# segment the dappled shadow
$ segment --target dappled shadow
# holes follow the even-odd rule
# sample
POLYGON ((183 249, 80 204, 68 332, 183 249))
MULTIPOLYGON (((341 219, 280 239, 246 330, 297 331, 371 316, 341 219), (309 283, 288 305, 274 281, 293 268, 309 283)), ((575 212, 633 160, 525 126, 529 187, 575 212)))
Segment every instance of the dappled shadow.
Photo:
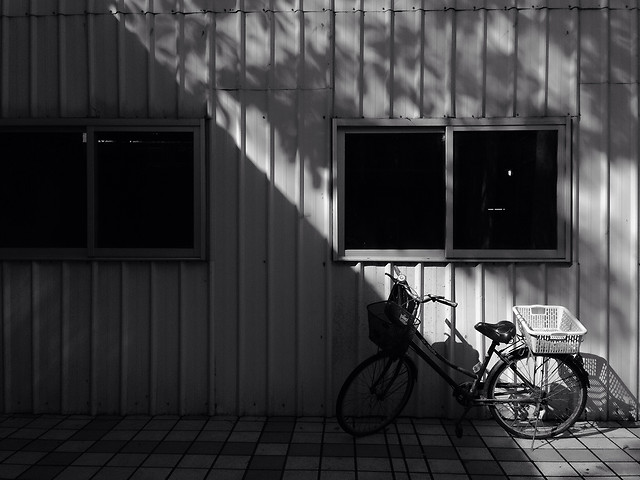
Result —
MULTIPOLYGON (((571 116, 574 120, 573 205, 573 257, 570 265, 451 265, 413 264, 421 280, 446 275, 432 284, 466 298, 468 317, 453 316, 453 335, 443 338, 442 329, 428 324, 438 348, 459 364, 474 365, 482 345, 473 345, 473 322, 504 320, 512 302, 522 298, 561 301, 577 314, 590 331, 584 345, 600 386, 590 401, 590 414, 607 416, 609 406, 623 418, 635 415, 637 373, 628 361, 637 349, 637 145, 636 138, 637 78, 633 16, 623 10, 603 14, 599 10, 503 8, 514 2, 486 1, 486 9, 364 12, 350 7, 334 13, 328 7, 340 2, 303 2, 309 11, 291 9, 278 2, 184 1, 189 14, 174 11, 176 2, 156 0, 153 13, 133 10, 143 3, 110 2, 129 11, 114 15, 104 4, 101 15, 53 16, 3 20, 3 35, 13 40, 11 28, 33 27, 31 54, 48 44, 73 46, 54 31, 39 28, 60 22, 62 34, 81 32, 90 40, 73 59, 65 58, 59 72, 40 59, 18 62, 18 48, 3 57, 9 73, 41 68, 25 75, 38 95, 3 93, 3 111, 6 117, 51 116, 149 118, 208 118, 211 269, 200 267, 211 287, 197 283, 209 315, 189 322, 179 313, 189 305, 185 269, 142 268, 140 276, 162 292, 174 284, 183 289, 165 323, 157 322, 158 304, 139 321, 131 314, 122 322, 124 293, 139 293, 124 284, 130 269, 128 265, 87 265, 69 270, 67 284, 96 282, 64 328, 84 334, 63 345, 64 379, 83 384, 64 395, 79 393, 79 409, 97 398, 106 399, 99 411, 177 411, 179 402, 191 412, 310 413, 331 412, 332 395, 353 366, 373 349, 367 339, 365 303, 384 296, 383 264, 331 262, 329 199, 331 195, 331 118, 571 116), (81 95, 70 95, 66 83, 89 84, 81 95), (92 319, 93 345, 88 318, 78 314, 102 309, 92 319), (71 66, 83 69, 74 77, 71 66)), ((5 405, 15 409, 33 405, 31 384, 21 382, 19 365, 29 355, 34 302, 15 293, 23 285, 33 285, 30 264, 4 267, 5 299, 6 369, 17 368, 5 376, 5 405)), ((60 396, 59 375, 48 368, 59 363, 60 352, 38 356, 36 389, 60 396)), ((41 289, 44 301, 60 298, 60 292, 41 289)), ((441 409, 447 391, 428 404, 441 409)))

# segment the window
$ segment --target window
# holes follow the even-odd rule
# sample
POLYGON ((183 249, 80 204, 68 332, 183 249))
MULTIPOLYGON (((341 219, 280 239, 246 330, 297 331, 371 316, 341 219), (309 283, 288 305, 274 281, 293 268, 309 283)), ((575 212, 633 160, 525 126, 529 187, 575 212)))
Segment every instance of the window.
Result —
POLYGON ((66 126, 41 125, 0 126, 0 144, 3 154, 0 160, 0 217, 4 232, 0 239, 0 253, 7 258, 202 258, 204 245, 203 186, 203 154, 202 125, 200 121, 147 122, 143 125, 115 121, 66 126))
POLYGON ((506 120, 475 120, 470 121, 334 120, 334 248, 336 260, 421 261, 478 260, 506 261, 569 260, 570 196, 569 124, 566 119, 506 120))

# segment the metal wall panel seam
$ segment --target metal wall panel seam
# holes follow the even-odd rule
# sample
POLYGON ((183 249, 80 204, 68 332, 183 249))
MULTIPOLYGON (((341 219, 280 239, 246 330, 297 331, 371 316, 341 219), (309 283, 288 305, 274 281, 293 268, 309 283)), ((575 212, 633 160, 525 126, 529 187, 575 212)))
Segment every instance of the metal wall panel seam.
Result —
MULTIPOLYGON (((29 78, 24 80, 29 82, 29 97, 28 101, 29 105, 29 112, 31 117, 38 117, 38 90, 37 86, 38 80, 38 67, 37 62, 38 58, 37 39, 36 17, 30 17, 28 22, 29 28, 29 78)), ((30 0, 29 5, 29 13, 33 9, 33 5, 30 0)))
MULTIPOLYGON (((636 327, 635 338, 635 358, 639 360, 635 365, 636 391, 634 392, 636 400, 636 412, 637 412, 640 406, 640 293, 636 295, 635 304, 636 312, 635 323, 636 327)), ((635 225, 636 229, 636 258, 638 261, 638 265, 636 269, 636 280, 640 285, 640 236, 638 232, 640 228, 640 207, 636 212, 635 225)), ((640 80, 640 35, 637 35, 637 39, 636 50, 637 54, 636 69, 636 79, 640 80)), ((640 168, 636 168, 636 176, 635 180, 636 198, 640 197, 640 168)), ((636 104, 635 106, 637 114, 640 115, 640 87, 636 87, 636 104)), ((640 31, 640 8, 636 15, 636 31, 640 31)), ((640 156, 640 135, 636 137, 636 150, 640 156)), ((636 7, 640 6, 640 0, 636 0, 636 7)), ((640 292, 640 288, 636 288, 636 292, 640 292)), ((636 419, 640 414, 636 413, 636 419)))
POLYGON ((397 88, 395 81, 395 67, 396 53, 394 48, 395 44, 394 40, 395 36, 395 16, 396 14, 393 10, 395 0, 389 0, 390 9, 388 7, 389 39, 389 55, 387 60, 388 62, 388 75, 386 83, 386 87, 389 105, 388 106, 389 117, 392 118, 395 116, 394 111, 394 92, 397 88))
MULTIPOLYGON (((175 111, 178 118, 182 117, 186 109, 186 77, 187 73, 186 68, 186 56, 185 21, 185 15, 178 15, 173 17, 177 19, 177 29, 176 27, 177 36, 176 40, 178 57, 177 68, 177 80, 174 84, 177 91, 176 94, 176 100, 175 111)), ((185 10, 184 0, 178 0, 177 11, 184 12, 185 10)))
MULTIPOLYGON (((215 137, 213 129, 217 128, 216 109, 213 103, 213 96, 210 92, 215 80, 215 74, 210 73, 208 89, 206 89, 208 98, 207 104, 210 111, 208 116, 209 120, 205 125, 205 129, 211 129, 205 137, 209 147, 205 151, 208 159, 204 164, 204 175, 208 180, 205 189, 206 206, 205 211, 208 219, 204 224, 208 232, 203 248, 206 253, 208 276, 207 306, 208 310, 207 320, 209 331, 209 343, 208 352, 209 372, 208 379, 209 383, 208 390, 209 414, 214 416, 217 412, 216 357, 216 337, 215 332, 216 314, 215 295, 217 279, 214 262, 214 242, 215 236, 213 215, 217 206, 214 202, 214 169, 212 164, 215 150, 215 137)), ((215 68, 215 49, 213 45, 215 34, 212 32, 210 43, 210 57, 212 68, 215 68)), ((211 27, 214 27, 214 20, 212 15, 211 27)), ((181 301, 181 294, 178 300, 181 301)))
POLYGON ((116 63, 117 67, 117 80, 118 102, 117 109, 119 117, 123 117, 126 110, 125 104, 126 98, 126 90, 125 73, 126 69, 125 56, 125 35, 126 37, 125 18, 122 13, 123 7, 123 0, 118 0, 117 12, 113 15, 117 22, 116 46, 117 52, 117 59, 116 63))
POLYGON ((6 279, 6 262, 0 262, 0 345, 3 349, 0 353, 0 386, 2 387, 0 390, 0 412, 5 413, 9 410, 6 401, 6 394, 8 387, 6 380, 6 370, 8 351, 6 342, 7 340, 7 331, 6 320, 7 316, 6 295, 7 284, 6 279))
POLYGON ((550 115, 549 108, 549 85, 550 53, 550 15, 548 11, 544 14, 545 20, 545 66, 544 89, 544 99, 543 103, 544 107, 543 109, 544 115, 550 115))
MULTIPOLYGON (((238 305, 237 333, 236 366, 236 412, 244 413, 241 399, 242 389, 241 385, 242 379, 243 359, 241 353, 240 343, 246 322, 245 304, 242 300, 243 295, 246 294, 244 285, 245 281, 246 245, 246 234, 243 220, 246 210, 246 200, 245 202, 247 167, 247 128, 246 95, 243 89, 247 84, 247 66, 246 57, 247 53, 246 22, 246 15, 242 13, 240 19, 240 88, 239 94, 240 112, 240 146, 238 181, 238 273, 238 296, 236 300, 238 305)), ((245 0, 240 0, 240 7, 243 11, 245 0)))
POLYGON ((156 292, 157 266, 157 262, 151 262, 150 266, 149 291, 149 315, 150 319, 148 333, 148 341, 149 345, 148 356, 149 368, 148 389, 149 393, 148 398, 148 414, 153 415, 157 414, 158 383, 157 380, 157 368, 154 359, 157 348, 156 331, 155 322, 156 324, 156 309, 154 300, 157 296, 156 292))
POLYGON ((97 415, 97 383, 96 378, 97 374, 96 370, 97 368, 95 360, 96 352, 95 346, 96 344, 95 338, 97 334, 96 324, 97 296, 97 261, 91 261, 91 291, 90 314, 90 340, 91 344, 90 357, 90 362, 91 366, 90 371, 90 400, 89 411, 90 415, 97 415))
MULTIPOLYGON (((296 414, 302 413, 300 387, 302 383, 301 376, 305 375, 305 370, 300 361, 300 352, 303 348, 301 332, 303 327, 302 302, 301 298, 302 284, 305 280, 302 269, 303 261, 303 236, 305 213, 305 160, 304 135, 302 126, 304 115, 304 103, 301 99, 302 93, 299 87, 296 94, 296 107, 297 141, 295 170, 294 174, 296 178, 294 196, 296 215, 296 224, 295 255, 296 263, 294 284, 294 310, 295 314, 294 325, 294 333, 293 337, 295 342, 293 354, 295 363, 294 394, 292 401, 293 409, 296 414)), ((297 71, 298 79, 298 85, 305 85, 304 65, 306 60, 303 0, 299 0, 298 7, 300 11, 298 21, 298 51, 299 59, 297 71)))
MULTIPOLYGON (((332 164, 331 155, 333 150, 328 145, 326 150, 328 157, 325 181, 326 188, 324 192, 325 226, 326 237, 325 248, 325 328, 326 348, 325 371, 325 410, 327 414, 334 415, 333 404, 335 396, 333 390, 334 381, 332 364, 333 354, 333 323, 334 317, 332 297, 333 285, 332 242, 333 235, 332 228, 332 164)), ((331 93, 325 96, 325 102, 328 115, 325 130, 326 137, 331 146, 333 129, 329 119, 335 116, 335 28, 335 17, 332 13, 329 17, 330 29, 329 31, 331 48, 330 67, 331 72, 329 78, 331 93)), ((330 6, 334 8, 334 0, 330 0, 330 6)))
POLYGON ((120 272, 119 293, 120 297, 119 322, 120 369, 119 376, 120 391, 119 404, 119 413, 122 414, 127 411, 127 398, 128 394, 127 375, 126 371, 129 361, 128 357, 127 342, 129 336, 125 319, 126 315, 125 294, 128 288, 125 272, 126 266, 126 262, 120 262, 120 272))
MULTIPOLYGON (((62 117, 68 117, 68 104, 65 86, 68 78, 67 65, 66 59, 62 56, 67 52, 66 45, 66 27, 67 17, 60 15, 57 17, 58 29, 58 77, 59 75, 57 92, 58 96, 58 115, 62 117)), ((58 10, 60 11, 63 5, 59 3, 58 10)), ((57 0, 60 2, 63 0, 57 0)))
POLYGON ((37 344, 39 336, 39 325, 37 311, 37 298, 38 293, 35 262, 29 261, 31 290, 30 291, 30 300, 31 308, 29 320, 31 324, 31 336, 30 340, 31 356, 31 372, 29 372, 31 379, 31 408, 34 413, 39 413, 36 402, 38 397, 38 387, 37 383, 39 375, 38 363, 40 359, 40 351, 37 344))
MULTIPOLYGON (((0 54, 0 113, 4 119, 7 117, 6 93, 8 88, 8 76, 7 72, 8 70, 7 66, 8 62, 8 53, 6 48, 2 48, 0 54)), ((8 36, 7 29, 8 19, 5 14, 6 2, 0 0, 0 14, 2 14, 2 18, 0 20, 0 37, 1 45, 8 45, 8 36)), ((4 404, 1 402, 2 411, 4 411, 4 404)), ((3 393, 1 397, 5 397, 3 393)))
MULTIPOLYGON (((97 56, 95 51, 97 42, 96 41, 95 15, 87 15, 86 21, 87 25, 87 77, 88 101, 87 116, 95 116, 94 110, 96 107, 97 96, 96 91, 96 68, 97 56)), ((88 6, 92 5, 95 0, 87 0, 88 6)), ((91 6, 87 8, 92 8, 91 6)))
MULTIPOLYGON (((146 88, 147 116, 155 116, 156 113, 151 106, 154 104, 153 95, 158 91, 158 82, 155 80, 158 75, 156 69, 160 62, 157 60, 156 30, 156 15, 146 15, 144 20, 146 31, 142 33, 148 37, 149 45, 147 55, 147 69, 146 88)), ((153 11, 155 7, 154 0, 147 0, 149 11, 153 11)), ((126 25, 126 17, 123 21, 126 25)), ((174 88, 176 88, 174 83, 174 88)))
MULTIPOLYGON (((482 93, 481 106, 481 111, 482 117, 485 117, 487 113, 487 69, 488 61, 487 63, 488 53, 488 11, 485 9, 483 13, 483 26, 482 57, 482 78, 481 82, 482 84, 481 89, 482 93)), ((484 5, 486 7, 486 0, 485 0, 484 5)))
POLYGON ((185 316, 184 307, 184 291, 183 287, 184 283, 184 262, 180 262, 178 272, 178 288, 179 292, 178 297, 178 340, 178 352, 179 366, 177 370, 178 380, 177 378, 179 391, 178 396, 178 414, 183 415, 188 413, 185 409, 185 398, 188 393, 187 386, 185 380, 185 364, 186 366, 185 353, 186 349, 183 344, 185 316))
MULTIPOLYGON (((605 98, 607 115, 604 129, 607 140, 605 156, 606 160, 606 166, 604 182, 604 189, 605 193, 604 197, 605 233, 605 276, 606 280, 605 287, 605 319, 606 323, 605 336, 605 358, 610 362, 611 344, 611 286, 610 284, 611 274, 611 162, 612 147, 611 146, 611 116, 610 112, 611 104, 611 22, 609 11, 604 11, 603 16, 605 17, 606 41, 606 71, 605 75, 606 81, 605 98)), ((611 412, 610 377, 608 375, 606 384, 607 396, 607 421, 611 412)))
MULTIPOLYGON (((264 407, 266 413, 271 414, 271 391, 273 380, 271 373, 270 362, 271 346, 274 339, 270 332, 274 321, 273 304, 271 283, 274 279, 274 260, 275 255, 273 251, 274 246, 272 241, 274 229, 275 161, 275 135, 273 121, 267 121, 268 148, 265 154, 267 156, 265 174, 267 183, 266 216, 267 235, 265 240, 267 257, 267 280, 265 288, 266 294, 265 363, 267 363, 265 384, 263 393, 266 403, 264 407)), ((266 80, 269 88, 275 84, 275 48, 276 43, 273 12, 265 13, 268 26, 269 60, 269 67, 266 80)), ((265 115, 267 119, 271 119, 273 98, 273 94, 267 94, 265 115)), ((273 0, 269 0, 269 8, 273 11, 273 0)))

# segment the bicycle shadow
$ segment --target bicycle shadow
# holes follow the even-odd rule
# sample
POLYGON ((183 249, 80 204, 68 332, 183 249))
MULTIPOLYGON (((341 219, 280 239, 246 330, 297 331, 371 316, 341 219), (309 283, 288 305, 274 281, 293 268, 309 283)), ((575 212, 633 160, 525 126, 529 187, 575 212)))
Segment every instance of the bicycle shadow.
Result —
MULTIPOLYGON (((423 371, 427 377, 424 382, 418 382, 422 406, 417 408, 424 408, 427 404, 428 412, 422 411, 418 413, 431 416, 435 414, 450 418, 456 418, 462 413, 463 409, 452 397, 452 391, 445 381, 429 368, 425 367, 423 371), (436 398, 451 398, 448 402, 431 401, 436 398)), ((446 319, 445 323, 449 331, 443 341, 429 342, 436 352, 452 363, 469 370, 480 360, 480 354, 464 337, 450 320, 446 319)), ((471 378, 466 376, 436 359, 435 360, 455 382, 460 383, 471 381, 471 378)), ((472 408, 466 418, 476 418, 486 416, 472 408)), ((429 341, 429 335, 425 335, 429 341)), ((433 358, 433 354, 428 354, 433 358)))

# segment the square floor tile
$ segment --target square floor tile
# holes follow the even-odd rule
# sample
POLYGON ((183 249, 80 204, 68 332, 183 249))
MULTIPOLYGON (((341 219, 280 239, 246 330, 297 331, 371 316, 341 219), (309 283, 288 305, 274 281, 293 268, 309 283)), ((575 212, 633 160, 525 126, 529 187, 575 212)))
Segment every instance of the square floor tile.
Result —
POLYGON ((197 441, 189 446, 187 453, 192 454, 217 455, 221 451, 224 444, 221 442, 197 441))
POLYGON ((597 457, 592 451, 584 449, 566 449, 558 450, 558 452, 566 461, 571 462, 575 462, 584 461, 588 462, 593 461, 598 461, 597 457))
POLYGON ((96 453, 88 452, 80 455, 73 463, 74 465, 95 466, 102 466, 106 464, 114 455, 114 453, 96 453))
POLYGON ((445 459, 434 459, 430 460, 427 460, 431 471, 435 473, 465 473, 463 465, 459 460, 445 459))
POLYGON ((207 469, 212 466, 216 458, 216 455, 185 454, 180 461, 177 468, 202 468, 207 469))
POLYGON ((167 478, 171 472, 172 468, 148 467, 139 467, 134 473, 129 480, 163 480, 167 478))
POLYGON ((119 451, 127 442, 122 440, 98 440, 86 451, 93 453, 114 453, 119 451))
POLYGON ((286 470, 283 473, 282 480, 317 480, 318 474, 316 471, 304 470, 286 470))
POLYGON ((631 459, 628 451, 624 451, 619 449, 595 449, 590 451, 602 461, 606 462, 613 461, 630 461, 631 459))
POLYGON ((223 442, 227 440, 229 433, 225 431, 211 430, 202 430, 196 438, 196 441, 204 441, 219 442, 223 442))
POLYGON ((504 461, 499 464, 505 472, 505 473, 511 477, 514 476, 533 476, 540 475, 540 473, 533 462, 513 461, 504 461))
POLYGON ((157 454, 153 453, 146 458, 142 465, 149 467, 174 467, 179 462, 182 457, 182 454, 157 454))
POLYGON ((139 433, 137 430, 123 430, 115 429, 105 433, 102 437, 103 440, 130 440, 139 433))
POLYGON ((98 471, 98 473, 90 480, 127 480, 134 472, 136 468, 130 467, 104 467, 98 471))
POLYGON ((108 463, 108 466, 115 467, 115 466, 122 467, 135 467, 141 465, 147 457, 147 454, 137 453, 116 453, 108 463))
POLYGON ((579 474, 572 468, 570 464, 566 462, 554 461, 536 461, 536 465, 543 475, 547 476, 547 477, 551 476, 560 477, 558 476, 571 477, 579 477, 579 474))
POLYGON ((325 457, 323 456, 321 460, 321 470, 355 470, 355 462, 353 457, 325 457))
POLYGON ((179 454, 184 453, 187 451, 191 444, 190 442, 172 441, 161 441, 158 445, 154 451, 154 453, 168 453, 179 454))
POLYGON ((31 466, 29 465, 18 465, 4 464, 0 464, 0 478, 5 479, 12 479, 16 478, 31 466))
MULTIPOLYGON (((142 430, 140 431, 136 431, 132 439, 136 441, 157 441, 164 440, 169 432, 170 431, 164 430, 142 430)), ((114 433, 118 431, 115 430, 109 433, 114 433)), ((103 439, 107 440, 107 434, 103 439)), ((128 440, 131 438, 127 438, 124 440, 128 440)))
POLYGON ((287 470, 312 470, 316 471, 320 465, 320 458, 317 456, 294 456, 296 457, 289 456, 286 461, 285 468, 287 470))
POLYGON ((203 480, 207 475, 209 471, 208 469, 194 469, 192 468, 186 469, 179 468, 174 470, 168 478, 168 480, 203 480))
POLYGON ((213 466, 214 469, 245 469, 247 466, 251 458, 250 456, 234 455, 219 455, 216 460, 213 466))
POLYGON ((60 465, 67 466, 72 464, 81 454, 80 452, 51 452, 43 457, 38 461, 38 465, 60 465))
MULTIPOLYGON (((353 443, 349 444, 331 443, 327 444, 324 444, 322 451, 323 456, 334 457, 350 457, 354 456, 354 447, 353 443)), ((386 450, 385 453, 386 456, 386 450)))
POLYGON ((11 454, 4 460, 4 463, 9 464, 18 464, 31 465, 35 464, 42 458, 48 454, 45 452, 35 452, 19 451, 17 452, 7 452, 11 454))
POLYGON ((357 456, 372 457, 376 457, 387 456, 387 445, 356 444, 355 449, 357 456))
POLYGON ((180 419, 174 427, 174 430, 195 430, 200 431, 204 427, 206 423, 206 419, 180 419))
POLYGON ((135 441, 130 441, 124 445, 120 451, 122 453, 151 453, 159 445, 158 441, 135 441))
POLYGON ((60 473, 65 469, 65 466, 55 465, 57 466, 45 465, 35 465, 30 467, 22 473, 19 477, 22 480, 52 480, 60 473))
POLYGON ((96 473, 100 467, 94 466, 67 466, 54 480, 88 480, 92 478, 96 473))
POLYGON ((73 436, 76 432, 76 430, 66 429, 56 429, 58 428, 49 430, 42 434, 39 438, 45 440, 66 440, 73 436))
POLYGON ((636 478, 640 478, 640 463, 636 462, 608 462, 606 465, 618 475, 623 476, 636 476, 636 478))
POLYGON ((249 464, 249 469, 252 470, 256 469, 259 470, 282 470, 285 464, 286 458, 285 456, 267 455, 254 455, 249 464))
POLYGON ((242 480, 281 480, 281 472, 273 470, 248 470, 242 480))
POLYGON ((258 443, 256 447, 255 454, 258 455, 286 455, 289 447, 288 443, 258 443))
POLYGON ((358 457, 356 461, 356 466, 358 471, 368 471, 387 472, 391 470, 391 463, 388 458, 358 457))
POLYGON ((355 480, 356 476, 355 472, 351 471, 352 472, 344 471, 320 471, 320 480, 355 480))
POLYGON ((242 480, 245 473, 245 470, 227 469, 216 469, 210 471, 207 476, 205 480, 242 480))
POLYGON ((80 440, 76 441, 77 440, 68 440, 58 446, 55 451, 60 452, 83 452, 87 450, 94 444, 94 441, 88 440, 84 441, 80 440))
POLYGON ((227 442, 222 449, 221 453, 224 455, 251 455, 254 453, 256 445, 254 443, 240 442, 227 442))

